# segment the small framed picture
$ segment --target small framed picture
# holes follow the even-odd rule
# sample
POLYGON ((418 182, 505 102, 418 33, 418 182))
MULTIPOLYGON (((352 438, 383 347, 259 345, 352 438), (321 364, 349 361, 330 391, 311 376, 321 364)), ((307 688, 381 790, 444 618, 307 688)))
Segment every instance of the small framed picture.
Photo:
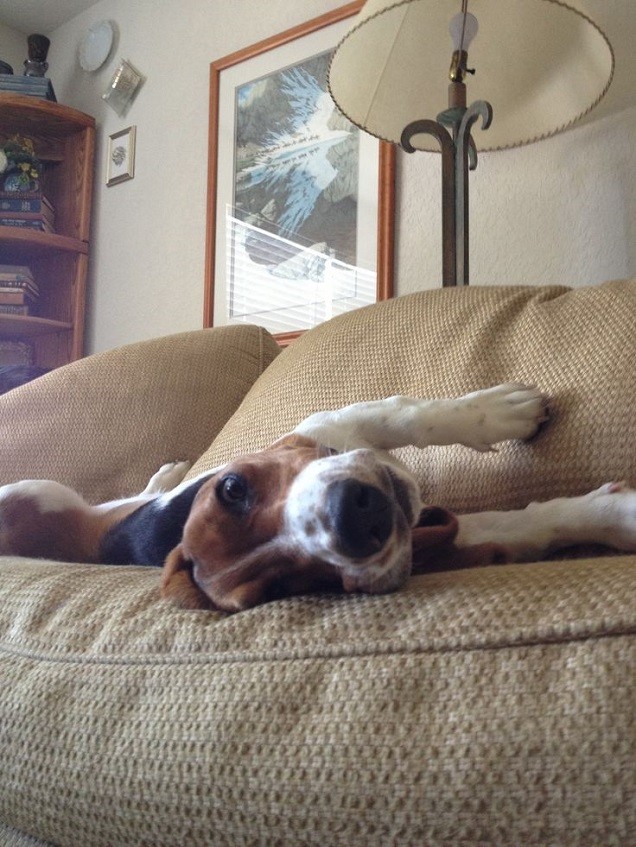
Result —
POLYGON ((125 114, 146 78, 127 60, 121 60, 120 64, 116 70, 109 84, 107 91, 102 95, 102 99, 121 117, 125 114))
POLYGON ((107 172, 106 185, 111 186, 132 179, 134 175, 135 153, 136 126, 132 126, 110 135, 107 150, 107 172))

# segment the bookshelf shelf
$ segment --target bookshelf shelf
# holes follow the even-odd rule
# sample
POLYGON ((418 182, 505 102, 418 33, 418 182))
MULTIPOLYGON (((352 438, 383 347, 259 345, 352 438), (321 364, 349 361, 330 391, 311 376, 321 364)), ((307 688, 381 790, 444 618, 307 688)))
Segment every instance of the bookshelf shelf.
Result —
POLYGON ((60 366, 83 356, 86 279, 88 266, 91 203, 94 164, 95 122, 91 116, 54 102, 0 91, 0 143, 17 133, 32 139, 37 155, 45 164, 42 190, 55 209, 55 233, 43 232, 34 229, 0 226, 0 264, 25 265, 29 267, 38 286, 37 317, 0 314, 0 339, 23 340, 32 345, 35 364, 50 368, 60 366))
POLYGON ((27 249, 31 252, 40 254, 48 252, 72 252, 88 254, 88 243, 56 233, 49 233, 24 230, 3 225, 0 229, 0 249, 8 249, 15 248, 19 250, 27 249))
POLYGON ((53 333, 67 332, 72 330, 72 324, 65 322, 42 318, 34 317, 27 317, 16 315, 0 315, 0 335, 6 338, 32 338, 53 333))

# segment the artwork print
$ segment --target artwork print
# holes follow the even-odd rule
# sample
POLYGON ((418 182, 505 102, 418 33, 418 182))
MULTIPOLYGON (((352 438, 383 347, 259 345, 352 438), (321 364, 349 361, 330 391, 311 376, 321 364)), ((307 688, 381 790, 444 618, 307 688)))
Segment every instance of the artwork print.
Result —
POLYGON ((228 265, 230 318, 257 321, 275 332, 308 327, 339 313, 376 300, 376 271, 357 267, 359 132, 338 110, 327 90, 327 75, 331 54, 330 50, 241 85, 235 89, 235 133, 233 207, 228 212, 228 265))
POLYGON ((204 297, 204 327, 254 323, 272 332, 281 346, 292 343, 302 332, 333 317, 393 296, 395 193, 395 147, 355 128, 339 111, 328 92, 327 79, 330 59, 364 1, 354 1, 213 61, 210 65, 210 125, 204 297))
POLYGON ((136 127, 132 126, 113 134, 109 136, 107 151, 107 185, 111 186, 130 179, 134 178, 135 149, 136 127))

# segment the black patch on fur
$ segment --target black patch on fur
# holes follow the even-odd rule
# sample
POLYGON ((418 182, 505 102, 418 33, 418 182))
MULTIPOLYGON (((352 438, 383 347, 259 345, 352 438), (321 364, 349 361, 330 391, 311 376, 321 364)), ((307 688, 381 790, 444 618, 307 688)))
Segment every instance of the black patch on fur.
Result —
POLYGON ((206 476, 195 481, 178 494, 160 505, 157 499, 149 501, 108 531, 103 538, 100 545, 99 559, 102 564, 132 564, 162 567, 168 554, 181 540, 184 526, 189 514, 194 498, 203 484, 210 477, 206 476))

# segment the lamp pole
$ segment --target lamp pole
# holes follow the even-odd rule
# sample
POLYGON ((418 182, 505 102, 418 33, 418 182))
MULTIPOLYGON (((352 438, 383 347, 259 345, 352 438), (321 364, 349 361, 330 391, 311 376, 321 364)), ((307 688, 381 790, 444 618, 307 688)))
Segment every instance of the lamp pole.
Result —
POLYGON ((485 73, 477 97, 488 91, 497 109, 497 122, 491 126, 493 110, 489 103, 479 98, 468 107, 464 75, 475 72, 467 67, 468 53, 480 27, 476 17, 467 9, 473 0, 367 0, 358 17, 336 48, 329 68, 329 90, 343 114, 361 129, 385 141, 401 145, 405 151, 441 149, 442 166, 443 257, 442 280, 444 287, 469 284, 468 172, 477 166, 476 144, 471 136, 472 127, 480 118, 484 129, 491 127, 485 146, 493 151, 528 144, 560 133, 587 115, 605 96, 614 76, 615 58, 610 40, 592 19, 563 0, 516 0, 514 12, 499 0, 474 0, 486 25, 482 53, 485 73), (462 9, 450 19, 448 30, 452 40, 448 108, 430 120, 413 120, 424 104, 436 101, 440 93, 438 70, 444 65, 448 47, 441 35, 446 16, 454 5, 462 9), (516 37, 523 36, 524 50, 518 51, 516 37))
MULTIPOLYGON (((413 136, 424 133, 434 136, 440 145, 442 160, 442 283, 444 287, 469 285, 469 171, 477 168, 477 151, 471 132, 473 124, 481 117, 484 131, 490 126, 493 113, 491 105, 487 101, 479 100, 466 107, 466 86, 463 80, 465 73, 475 73, 466 67, 467 55, 464 45, 464 27, 462 23, 457 48, 453 53, 449 76, 451 80, 448 95, 449 107, 439 114, 436 121, 430 119, 418 120, 409 123, 402 132, 400 143, 405 151, 411 153, 417 149, 410 143, 413 136)), ((463 12, 457 17, 466 19, 465 5, 463 12)), ((474 20, 474 32, 478 29, 474 20)))

